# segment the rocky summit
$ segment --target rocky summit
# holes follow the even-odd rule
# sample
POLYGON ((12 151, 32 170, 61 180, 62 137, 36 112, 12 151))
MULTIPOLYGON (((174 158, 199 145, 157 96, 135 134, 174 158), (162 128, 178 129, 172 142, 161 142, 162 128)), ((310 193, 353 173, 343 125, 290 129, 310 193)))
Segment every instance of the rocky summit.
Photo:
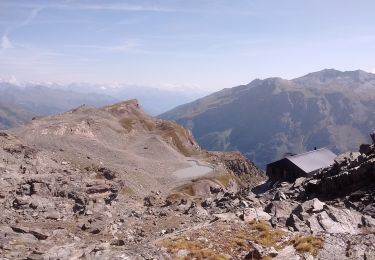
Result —
POLYGON ((7 259, 286 259, 375 259, 374 183, 375 161, 375 144, 361 144, 360 151, 340 155, 331 167, 323 169, 310 178, 300 178, 291 183, 279 181, 273 182, 267 180, 264 173, 239 152, 212 152, 201 149, 189 131, 176 123, 154 118, 145 113, 136 99, 97 109, 89 106, 82 106, 59 115, 35 118, 30 124, 21 127, 0 132, 0 201, 2 208, 0 219, 0 258, 7 259))

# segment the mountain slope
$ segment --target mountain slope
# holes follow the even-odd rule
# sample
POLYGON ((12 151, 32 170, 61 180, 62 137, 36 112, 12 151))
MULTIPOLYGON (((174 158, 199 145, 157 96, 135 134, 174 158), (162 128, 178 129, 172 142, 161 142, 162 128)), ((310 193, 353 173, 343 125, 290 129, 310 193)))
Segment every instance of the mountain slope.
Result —
MULTIPOLYGON (((211 153, 201 150, 188 130, 175 123, 153 118, 144 112, 135 99, 100 108, 83 106, 55 116, 37 117, 30 124, 0 132, 0 203, 2 210, 0 217, 0 259, 11 259, 72 259, 77 258, 124 259, 150 259, 150 255, 159 259, 170 259, 154 243, 168 233, 192 227, 203 221, 201 213, 195 215, 196 198, 232 191, 238 191, 241 187, 254 185, 265 179, 262 172, 238 153, 211 153), (177 210, 175 201, 181 204, 177 210)), ((205 219, 213 217, 207 213, 205 219)))
POLYGON ((145 113, 139 108, 138 101, 134 100, 113 105, 100 109, 90 106, 82 106, 60 115, 38 118, 30 124, 10 130, 26 143, 55 153, 61 160, 77 166, 83 170, 87 167, 96 168, 105 167, 126 176, 128 189, 139 195, 152 188, 161 187, 167 180, 159 182, 155 180, 165 178, 175 170, 188 165, 185 156, 199 153, 199 148, 188 132, 176 124, 160 120, 156 121, 145 113), (171 170, 166 170, 165 163, 171 170), (153 174, 156 169, 159 174, 153 174), (167 163, 169 159, 172 163, 167 163))
POLYGON ((257 79, 246 85, 223 90, 188 104, 180 106, 160 116, 162 118, 175 121, 191 129, 199 144, 203 147, 212 150, 239 150, 256 163, 263 167, 270 161, 278 159, 288 152, 297 153, 318 147, 326 146, 338 153, 355 149, 359 144, 368 141, 368 134, 375 126, 375 75, 361 71, 352 71, 344 72, 328 69, 291 80, 286 80, 279 78, 271 78, 263 80, 257 79))
POLYGON ((20 125, 27 122, 31 120, 33 116, 33 114, 13 104, 1 103, 0 101, 0 129, 5 129, 10 128, 17 125, 20 125))
POLYGON ((180 182, 180 178, 175 178, 174 171, 191 166, 191 159, 204 166, 210 162, 209 156, 202 152, 189 131, 173 122, 153 118, 143 111, 136 99, 101 108, 97 108, 85 105, 59 115, 39 118, 34 119, 31 124, 9 130, 23 140, 26 144, 50 151, 61 161, 66 161, 85 171, 89 168, 99 168, 104 167, 120 174, 126 179, 128 188, 135 194, 146 194, 152 189, 166 190, 175 188, 176 182, 180 182))

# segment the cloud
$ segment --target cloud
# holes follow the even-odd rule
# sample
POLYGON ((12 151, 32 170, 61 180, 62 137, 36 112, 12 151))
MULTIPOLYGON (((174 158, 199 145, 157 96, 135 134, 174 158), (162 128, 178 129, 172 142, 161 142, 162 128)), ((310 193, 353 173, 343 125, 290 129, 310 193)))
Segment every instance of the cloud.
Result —
POLYGON ((94 51, 111 52, 128 52, 135 51, 140 45, 138 42, 134 41, 129 41, 119 45, 111 45, 107 46, 95 45, 72 45, 71 47, 87 49, 96 50, 94 51))
POLYGON ((12 32, 17 29, 28 25, 38 14, 43 8, 44 7, 36 7, 32 9, 30 13, 26 18, 26 19, 15 25, 7 27, 1 39, 0 52, 1 55, 5 50, 15 48, 15 46, 10 40, 8 35, 12 32))
POLYGON ((371 72, 375 74, 375 68, 373 68, 371 72))
POLYGON ((0 50, 3 50, 10 49, 14 48, 14 46, 10 40, 9 39, 7 35, 3 35, 1 41, 1 45, 0 50))
POLYGON ((36 5, 32 3, 5 3, 5 6, 20 8, 33 8, 33 10, 38 9, 50 8, 57 9, 65 9, 84 10, 88 10, 99 11, 97 10, 106 11, 104 10, 111 11, 129 11, 140 12, 144 11, 155 12, 177 12, 183 10, 177 10, 175 9, 157 5, 136 4, 116 3, 97 4, 89 3, 77 3, 73 0, 69 0, 62 3, 57 3, 52 1, 43 5, 36 5))
POLYGON ((4 35, 8 35, 9 34, 15 30, 22 27, 26 26, 36 18, 40 11, 44 9, 44 7, 34 7, 26 18, 22 21, 17 24, 16 24, 12 26, 7 27, 5 31, 4 35))
POLYGON ((34 18, 36 18, 39 12, 45 8, 43 7, 37 7, 33 9, 32 9, 28 17, 22 22, 18 25, 17 24, 16 28, 27 26, 34 18))
POLYGON ((119 4, 77 4, 71 6, 76 9, 89 10, 100 10, 121 11, 141 11, 162 12, 173 12, 177 10, 158 6, 150 5, 151 6, 145 5, 139 5, 119 4))
MULTIPOLYGON (((26 8, 41 9, 35 13, 37 14, 42 9, 78 10, 87 11, 113 11, 134 12, 179 13, 211 14, 216 15, 252 16, 258 16, 259 13, 252 10, 246 10, 235 8, 234 9, 222 8, 213 2, 205 8, 202 8, 193 4, 192 6, 179 6, 175 4, 171 4, 167 2, 163 4, 157 0, 155 3, 125 3, 121 1, 113 3, 95 3, 89 1, 87 2, 79 2, 75 0, 66 0, 62 2, 52 1, 46 2, 42 5, 28 2, 17 3, 16 1, 3 4, 1 5, 6 6, 20 8, 26 8)), ((284 14, 283 12, 279 11, 275 14, 284 14)))
POLYGON ((14 75, 10 75, 12 76, 1 78, 0 77, 0 82, 13 84, 14 85, 20 85, 19 81, 17 79, 14 75))
POLYGON ((140 46, 139 45, 137 42, 131 42, 132 41, 119 45, 115 46, 111 46, 105 47, 106 50, 116 52, 127 52, 135 49, 140 46))

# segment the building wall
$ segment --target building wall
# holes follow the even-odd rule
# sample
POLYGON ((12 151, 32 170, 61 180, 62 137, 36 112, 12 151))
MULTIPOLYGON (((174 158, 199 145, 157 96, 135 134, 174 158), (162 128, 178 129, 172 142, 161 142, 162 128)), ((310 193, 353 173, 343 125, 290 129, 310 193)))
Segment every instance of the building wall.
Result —
POLYGON ((308 173, 306 173, 291 162, 287 159, 283 159, 276 162, 267 165, 266 173, 267 175, 271 181, 293 181, 298 178, 301 177, 306 177, 308 173))

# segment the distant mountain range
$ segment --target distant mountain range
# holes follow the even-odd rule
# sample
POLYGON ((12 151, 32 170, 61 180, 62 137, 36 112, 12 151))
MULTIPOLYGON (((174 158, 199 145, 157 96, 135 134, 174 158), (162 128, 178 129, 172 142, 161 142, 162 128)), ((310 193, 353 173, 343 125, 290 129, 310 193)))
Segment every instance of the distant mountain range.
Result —
POLYGON ((120 101, 135 98, 141 100, 144 110, 155 116, 176 106, 193 100, 204 95, 199 92, 193 91, 192 92, 176 90, 164 90, 150 87, 130 86, 109 86, 85 84, 78 83, 65 85, 53 84, 43 84, 27 83, 21 86, 14 83, 6 82, 0 82, 0 128, 4 129, 13 127, 30 121, 33 116, 42 116, 58 114, 79 106, 84 104, 99 107, 120 101))
POLYGON ((40 85, 32 86, 22 87, 7 83, 0 83, 0 128, 10 128, 30 121, 33 116, 43 116, 57 114, 78 106, 84 104, 96 106, 103 106, 117 100, 109 96, 92 93, 80 93, 68 90, 56 89, 40 85))
POLYGON ((0 103, 0 129, 5 129, 20 125, 31 120, 33 116, 33 114, 14 104, 4 103, 0 103))
POLYGON ((55 85, 54 88, 73 91, 83 93, 92 93, 108 95, 115 98, 120 101, 137 98, 141 104, 144 110, 151 115, 155 116, 165 112, 177 106, 194 100, 208 94, 208 93, 201 90, 191 89, 162 89, 154 87, 133 85, 95 85, 91 84, 73 83, 75 84, 63 85, 55 85))
POLYGON ((274 160, 281 158, 287 153, 298 153, 318 147, 327 147, 338 153, 356 149, 359 144, 368 142, 368 134, 375 129, 375 74, 368 73, 360 70, 343 72, 332 69, 327 69, 309 74, 292 80, 287 80, 279 78, 257 79, 246 85, 225 89, 174 109, 161 115, 163 119, 174 120, 191 129, 199 144, 205 148, 212 150, 239 150, 261 167, 274 160))

